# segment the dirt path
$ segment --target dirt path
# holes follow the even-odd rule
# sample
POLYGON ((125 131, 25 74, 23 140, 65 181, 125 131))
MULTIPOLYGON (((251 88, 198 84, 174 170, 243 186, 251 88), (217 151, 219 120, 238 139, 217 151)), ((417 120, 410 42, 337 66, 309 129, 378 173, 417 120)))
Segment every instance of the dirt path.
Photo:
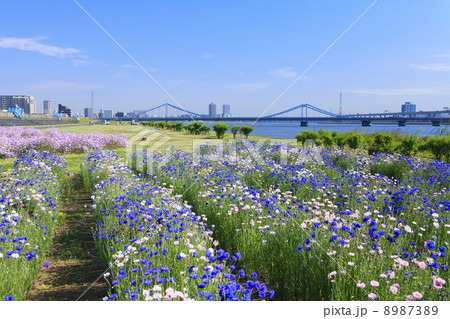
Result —
MULTIPOLYGON (((93 216, 86 214, 90 209, 92 202, 90 195, 84 191, 80 175, 76 175, 69 178, 66 187, 69 191, 64 195, 65 199, 60 211, 66 215, 56 227, 52 247, 44 261, 50 264, 48 269, 42 268, 27 297, 31 301, 50 301, 54 300, 69 301, 75 301, 86 291, 103 272, 105 268, 97 252, 92 236, 95 223, 93 216)), ((79 300, 100 300, 107 295, 107 284, 102 277, 79 300)))

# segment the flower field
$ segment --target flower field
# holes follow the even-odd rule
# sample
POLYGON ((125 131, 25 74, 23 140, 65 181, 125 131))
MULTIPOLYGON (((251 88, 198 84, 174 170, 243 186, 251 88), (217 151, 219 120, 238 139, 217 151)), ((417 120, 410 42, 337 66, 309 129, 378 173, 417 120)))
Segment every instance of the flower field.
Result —
MULTIPOLYGON (((303 149, 283 144, 258 144, 246 140, 239 142, 230 142, 226 148, 207 144, 200 146, 197 153, 174 151, 170 153, 134 154, 127 165, 114 151, 96 151, 84 157, 81 164, 81 175, 85 188, 91 195, 96 226, 93 239, 105 266, 104 277, 110 288, 103 299, 112 301, 227 300, 450 300, 448 289, 448 254, 450 227, 450 165, 436 160, 430 162, 399 155, 375 154, 370 156, 354 150, 334 149, 303 149)), ((27 153, 18 158, 13 171, 2 175, 0 194, 1 217, 0 228, 0 282, 0 299, 5 300, 25 300, 27 292, 43 265, 43 259, 50 246, 58 215, 58 209, 66 172, 66 162, 62 159, 44 151, 27 153)), ((112 147, 113 143, 104 142, 99 149, 112 147)))
POLYGON ((83 135, 61 131, 57 129, 50 129, 44 132, 40 129, 16 127, 8 128, 0 127, 0 158, 11 158, 20 156, 28 152, 33 151, 41 152, 45 151, 54 154, 83 153, 126 146, 126 137, 122 134, 113 134, 109 135, 98 133, 90 133, 83 135))
POLYGON ((170 185, 175 193, 190 204, 194 212, 205 219, 220 247, 228 251, 243 254, 238 264, 248 272, 257 272, 263 282, 276 291, 275 299, 283 300, 449 300, 448 286, 448 247, 450 199, 448 188, 450 184, 450 165, 438 161, 428 162, 396 155, 374 155, 369 157, 353 151, 329 150, 319 153, 283 145, 265 145, 254 153, 246 143, 238 143, 235 150, 218 154, 216 147, 205 145, 196 156, 186 152, 175 152, 168 159, 160 155, 149 156, 143 163, 132 162, 135 167, 154 168, 146 176, 150 185, 170 185))
POLYGON ((275 292, 259 282, 257 273, 247 274, 244 270, 235 268, 242 254, 236 252, 232 255, 217 247, 219 243, 213 239, 213 232, 207 228, 207 217, 195 215, 187 204, 182 202, 180 195, 175 195, 172 189, 157 183, 150 183, 135 176, 112 151, 89 155, 83 169, 83 176, 87 187, 94 187, 93 197, 98 230, 95 237, 97 245, 109 267, 105 277, 109 277, 112 290, 105 300, 240 300, 269 299, 273 297, 275 292))
POLYGON ((37 273, 43 264, 43 259, 51 244, 52 232, 56 223, 62 180, 66 164, 61 158, 45 153, 30 153, 18 158, 15 163, 15 168, 13 172, 1 176, 0 201, 1 218, 0 223, 0 300, 24 300, 27 292, 37 273))

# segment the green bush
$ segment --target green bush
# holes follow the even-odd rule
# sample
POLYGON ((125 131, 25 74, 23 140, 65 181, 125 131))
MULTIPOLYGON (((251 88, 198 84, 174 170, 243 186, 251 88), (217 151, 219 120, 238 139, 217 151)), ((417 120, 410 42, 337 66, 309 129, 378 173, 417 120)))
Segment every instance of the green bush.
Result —
POLYGON ((420 142, 419 137, 416 135, 410 135, 403 138, 400 145, 399 145, 398 149, 401 154, 409 157, 416 154, 419 148, 420 142))
POLYGON ((393 136, 389 134, 385 133, 380 133, 378 132, 373 135, 373 140, 368 150, 369 155, 371 155, 375 153, 391 153, 393 138, 393 136))
POLYGON ((350 148, 355 149, 357 149, 361 147, 364 140, 362 134, 355 132, 347 136, 346 141, 346 142, 350 148))
POLYGON ((223 139, 227 130, 229 129, 229 126, 227 124, 221 123, 216 123, 213 128, 215 132, 218 139, 223 139))
POLYGON ((347 137, 345 133, 337 133, 334 137, 335 144, 340 148, 346 147, 345 146, 347 142, 347 137))
POLYGON ((436 159, 440 161, 444 159, 444 157, 447 162, 450 162, 450 137, 446 136, 444 137, 438 137, 429 139, 424 145, 423 148, 428 151, 432 153, 435 158, 436 159))
POLYGON ((322 143, 325 147, 330 148, 334 145, 334 139, 331 133, 325 135, 323 135, 321 139, 321 145, 322 143))
POLYGON ((250 126, 242 126, 240 129, 240 131, 245 137, 247 139, 250 133, 254 131, 254 128, 250 126))
POLYGON ((319 135, 318 133, 314 131, 310 131, 306 130, 307 131, 302 131, 301 133, 296 135, 297 142, 301 142, 303 146, 306 140, 311 140, 316 144, 319 137, 319 135))

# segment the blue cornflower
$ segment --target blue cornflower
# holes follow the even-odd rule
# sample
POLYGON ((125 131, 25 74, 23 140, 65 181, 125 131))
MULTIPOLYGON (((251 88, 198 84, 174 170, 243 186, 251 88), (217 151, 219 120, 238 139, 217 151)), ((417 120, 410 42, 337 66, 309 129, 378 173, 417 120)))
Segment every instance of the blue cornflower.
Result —
POLYGON ((7 301, 14 301, 14 297, 12 296, 8 296, 4 299, 7 301))
POLYGON ((311 241, 309 241, 311 240, 307 238, 306 240, 305 238, 305 245, 309 245, 311 241))
POLYGON ((274 297, 275 291, 273 290, 272 289, 269 293, 269 299, 272 299, 274 297))
POLYGON ((239 276, 241 277, 245 277, 245 271, 241 269, 240 271, 239 269, 239 276))
POLYGON ((253 272, 251 275, 251 276, 253 279, 257 279, 257 277, 258 277, 256 272, 253 272))
POLYGON ((113 285, 113 286, 118 284, 119 283, 118 280, 114 280, 114 282, 113 280, 111 284, 113 285))
POLYGON ((303 248, 302 246, 297 246, 296 250, 299 252, 302 252, 303 248))
POLYGON ((129 295, 129 299, 131 300, 135 300, 139 297, 138 296, 136 293, 132 293, 129 295))
POLYGON ((43 266, 46 268, 49 268, 49 263, 48 262, 44 262, 43 266))

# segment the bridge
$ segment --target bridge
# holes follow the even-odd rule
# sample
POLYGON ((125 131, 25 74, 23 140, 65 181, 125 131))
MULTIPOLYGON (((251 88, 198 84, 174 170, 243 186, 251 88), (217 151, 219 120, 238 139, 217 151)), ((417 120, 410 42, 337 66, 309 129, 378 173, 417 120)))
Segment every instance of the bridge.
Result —
POLYGON ((339 115, 322 109, 309 104, 301 104, 274 114, 258 117, 231 116, 227 117, 218 116, 212 117, 184 109, 180 107, 166 103, 161 105, 120 118, 105 118, 106 120, 129 121, 196 121, 229 122, 296 122, 303 126, 308 126, 308 122, 315 122, 341 124, 359 123, 363 126, 370 126, 374 123, 398 123, 399 126, 404 126, 408 123, 429 123, 436 127, 442 124, 450 124, 450 110, 438 111, 425 111, 402 113, 376 113, 339 115), (308 110, 310 114, 308 117, 308 110))

